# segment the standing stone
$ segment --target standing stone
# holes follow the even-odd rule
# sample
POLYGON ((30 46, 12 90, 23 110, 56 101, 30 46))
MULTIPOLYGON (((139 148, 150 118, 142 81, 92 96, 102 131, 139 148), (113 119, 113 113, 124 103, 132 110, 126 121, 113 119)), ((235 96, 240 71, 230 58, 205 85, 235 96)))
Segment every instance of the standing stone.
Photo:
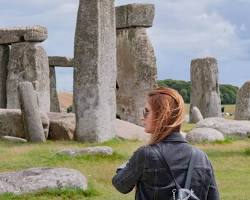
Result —
POLYGON ((153 48, 149 39, 146 32, 146 28, 129 28, 127 29, 121 29, 117 30, 117 73, 117 114, 121 119, 138 125, 142 125, 141 118, 143 109, 145 105, 145 97, 147 93, 153 89, 156 85, 157 75, 156 60, 153 48))
POLYGON ((104 141, 113 137, 115 132, 114 129, 114 125, 116 114, 116 98, 115 94, 116 74, 116 60, 115 19, 114 0, 80 0, 76 27, 74 57, 74 101, 76 117, 76 139, 79 141, 104 141))
POLYGON ((236 102, 235 115, 235 119, 238 120, 250 120, 250 81, 247 81, 239 90, 237 94, 236 102))
POLYGON ((201 120, 203 120, 203 117, 199 109, 195 106, 194 106, 191 111, 191 117, 193 121, 193 123, 196 123, 200 121, 201 120))
POLYGON ((9 57, 9 46, 7 45, 0 45, 0 108, 6 108, 7 104, 6 92, 6 88, 7 72, 7 68, 9 57))
POLYGON ((218 77, 218 71, 217 62, 215 58, 205 58, 203 59, 198 59, 192 60, 191 65, 191 81, 190 114, 190 122, 191 122, 195 121, 192 119, 191 111, 194 106, 198 107, 202 114, 204 118, 211 117, 221 117, 221 104, 219 88, 218 77))
POLYGON ((29 82, 21 82, 23 83, 19 83, 18 89, 20 101, 20 104, 22 112, 24 123, 24 125, 25 131, 27 135, 27 139, 32 142, 45 142, 46 140, 44 133, 42 122, 40 115, 39 109, 37 103, 37 96, 31 83, 29 82))
POLYGON ((17 91, 18 84, 24 81, 28 81, 32 83, 34 88, 37 93, 38 97, 39 109, 45 112, 49 112, 50 108, 50 92, 49 71, 48 58, 44 49, 40 46, 38 46, 34 43, 25 42, 23 43, 16 43, 11 46, 10 57, 8 67, 7 90, 7 108, 20 108, 19 103, 17 91))
POLYGON ((53 112, 60 112, 60 107, 59 100, 56 88, 56 75, 55 68, 54 66, 50 66, 50 95, 50 111, 53 112))

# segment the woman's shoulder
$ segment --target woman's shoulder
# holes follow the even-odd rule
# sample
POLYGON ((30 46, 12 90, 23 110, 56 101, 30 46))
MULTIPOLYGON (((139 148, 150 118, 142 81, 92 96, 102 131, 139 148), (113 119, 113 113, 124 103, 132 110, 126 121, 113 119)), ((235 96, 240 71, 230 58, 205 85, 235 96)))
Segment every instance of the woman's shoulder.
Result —
POLYGON ((207 154, 202 150, 198 148, 199 147, 192 146, 193 151, 194 149, 195 154, 195 158, 197 166, 209 168, 211 168, 211 163, 209 159, 207 154))

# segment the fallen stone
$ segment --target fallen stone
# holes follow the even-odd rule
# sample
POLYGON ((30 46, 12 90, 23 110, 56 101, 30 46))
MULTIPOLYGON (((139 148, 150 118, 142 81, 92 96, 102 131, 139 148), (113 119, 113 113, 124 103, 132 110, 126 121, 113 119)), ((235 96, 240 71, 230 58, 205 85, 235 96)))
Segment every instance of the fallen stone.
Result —
POLYGON ((15 137, 11 136, 2 136, 1 139, 4 140, 13 142, 22 143, 27 143, 27 140, 22 138, 15 137))
POLYGON ((98 146, 96 147, 90 147, 79 149, 65 149, 61 151, 60 151, 56 154, 72 156, 87 155, 112 155, 113 153, 113 149, 111 147, 105 146, 98 146))
POLYGON ((49 118, 50 123, 49 134, 48 139, 57 140, 71 140, 74 138, 75 124, 75 114, 71 113, 63 113, 49 112, 47 114, 49 118))
POLYGON ((87 190, 87 178, 78 171, 73 169, 59 168, 30 168, 32 169, 22 170, 24 171, 14 172, 0 173, 0 193, 10 193, 19 194, 35 192, 47 189, 58 189, 69 188, 87 190))
POLYGON ((116 27, 117 29, 133 27, 152 27, 153 22, 155 13, 155 8, 153 4, 129 4, 127 5, 116 7, 116 27))
POLYGON ((148 142, 150 139, 150 134, 144 132, 144 128, 142 127, 129 122, 117 119, 116 118, 115 129, 116 136, 117 136, 120 138, 130 140, 135 140, 144 141, 148 142))
POLYGON ((235 110, 235 119, 238 120, 250 120, 250 81, 247 81, 239 90, 237 94, 235 110))
POLYGON ((250 133, 250 122, 246 120, 232 120, 221 118, 207 118, 198 122, 196 125, 197 128, 211 128, 215 129, 219 131, 225 136, 234 136, 247 137, 250 133))
POLYGON ((72 67, 74 66, 73 59, 68 57, 56 56, 50 56, 48 57, 49 61, 49 66, 67 67, 72 67))
POLYGON ((34 42, 41 42, 47 39, 48 35, 47 28, 43 26, 35 25, 37 26, 23 27, 4 28, 1 28, 0 31, 0 44, 9 44, 27 41, 34 42))
POLYGON ((31 82, 20 82, 18 86, 19 100, 22 113, 23 122, 25 131, 27 136, 27 139, 32 142, 45 142, 46 140, 43 129, 42 122, 39 111, 37 100, 37 96, 34 90, 33 86, 31 82))
POLYGON ((186 136, 186 139, 190 142, 203 142, 208 141, 206 142, 219 141, 224 140, 224 137, 222 133, 215 129, 211 128, 195 128, 189 132, 186 136))
MULTIPOLYGON (((12 136, 20 138, 27 138, 24 128, 24 126, 20 109, 0 109, 0 136, 12 136)), ((40 114, 42 122, 45 138, 49 137, 48 136, 49 128, 49 120, 47 114, 40 112, 40 114)))

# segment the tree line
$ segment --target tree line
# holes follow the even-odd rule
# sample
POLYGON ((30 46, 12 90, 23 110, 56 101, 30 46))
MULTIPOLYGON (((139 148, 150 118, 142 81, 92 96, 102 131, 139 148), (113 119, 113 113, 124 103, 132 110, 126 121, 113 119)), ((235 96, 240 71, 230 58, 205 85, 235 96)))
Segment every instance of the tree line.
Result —
MULTIPOLYGON (((185 102, 186 103, 190 103, 191 84, 191 82, 189 81, 177 80, 168 79, 164 80, 158 80, 158 86, 169 87, 174 89, 178 91, 182 96, 185 102)), ((235 104, 236 102, 236 100, 237 92, 239 88, 236 86, 235 86, 228 84, 220 84, 219 87, 220 90, 221 104, 235 104)))

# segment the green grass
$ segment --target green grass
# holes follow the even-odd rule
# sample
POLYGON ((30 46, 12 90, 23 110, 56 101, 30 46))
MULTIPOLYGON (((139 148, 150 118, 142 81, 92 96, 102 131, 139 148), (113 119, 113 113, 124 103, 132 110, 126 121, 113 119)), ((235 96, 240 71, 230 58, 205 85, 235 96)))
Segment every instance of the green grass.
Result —
MULTIPOLYGON (((98 144, 84 144, 73 142, 68 142, 64 141, 58 142, 53 142, 49 141, 44 144, 17 144, 0 141, 0 172, 20 170, 33 167, 63 167, 76 169, 82 172, 88 179, 90 187, 87 191, 76 190, 70 189, 42 191, 35 193, 18 196, 11 194, 0 195, 0 200, 17 200, 21 199, 30 200, 46 200, 44 199, 61 200, 67 199, 74 200, 82 199, 91 200, 130 200, 134 199, 134 192, 126 195, 121 194, 114 189, 111 183, 112 176, 114 175, 117 166, 118 166, 129 158, 133 151, 144 143, 136 141, 124 141, 117 139, 98 145, 107 145, 112 147, 115 152, 113 156, 78 156, 73 158, 66 156, 57 155, 56 152, 62 149, 73 147, 77 148, 96 145, 98 144)), ((200 144, 196 145, 207 153, 213 164, 217 181, 222 199, 227 200, 238 200, 249 199, 250 193, 250 139, 240 140, 230 138, 226 138, 225 142, 217 142, 200 144)))

